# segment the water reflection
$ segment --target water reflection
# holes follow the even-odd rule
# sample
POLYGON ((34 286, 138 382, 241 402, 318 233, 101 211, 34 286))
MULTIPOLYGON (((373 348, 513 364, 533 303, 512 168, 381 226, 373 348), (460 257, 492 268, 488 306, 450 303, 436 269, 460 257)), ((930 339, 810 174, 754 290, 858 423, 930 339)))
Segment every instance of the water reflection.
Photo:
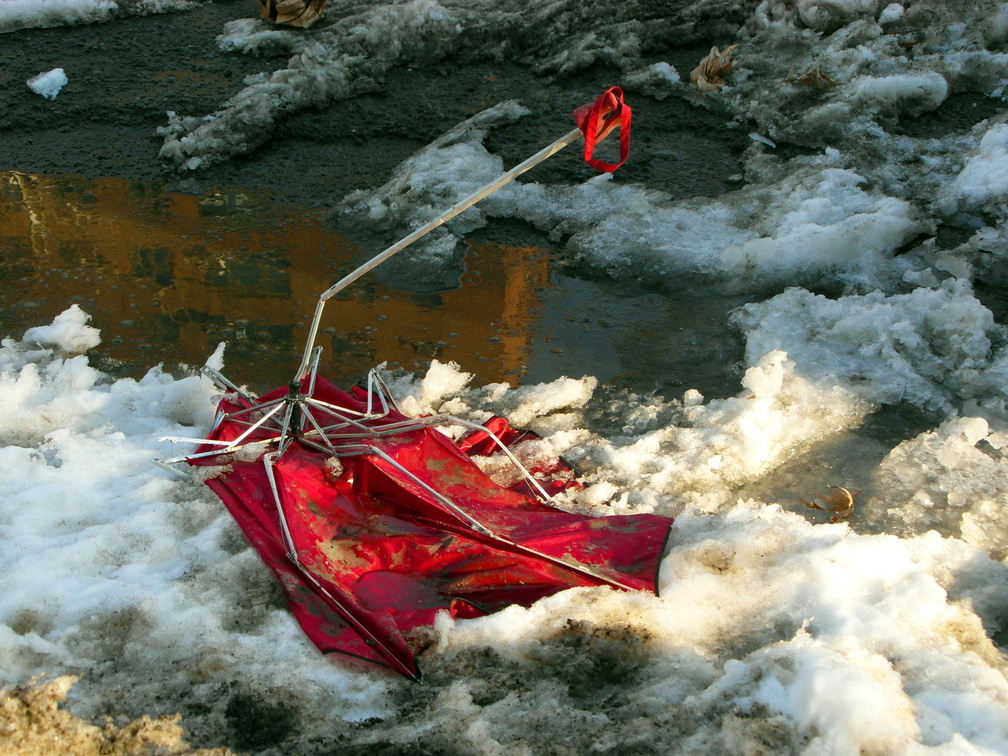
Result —
MULTIPOLYGON (((237 190, 194 196, 170 193, 158 183, 135 183, 113 178, 91 181, 0 172, 0 331, 18 337, 28 326, 47 322, 73 302, 80 303, 103 333, 103 343, 95 352, 103 367, 116 375, 140 375, 153 363, 200 365, 221 340, 228 342, 227 372, 233 379, 261 389, 286 382, 298 365, 310 314, 320 293, 338 277, 375 251, 359 249, 319 223, 316 214, 272 208, 237 190)), ((534 336, 534 316, 550 276, 546 249, 470 244, 462 288, 433 295, 412 295, 365 279, 329 305, 323 325, 324 373, 342 383, 358 381, 371 366, 383 360, 410 369, 422 369, 432 357, 455 360, 484 381, 516 381, 522 376, 534 336)))

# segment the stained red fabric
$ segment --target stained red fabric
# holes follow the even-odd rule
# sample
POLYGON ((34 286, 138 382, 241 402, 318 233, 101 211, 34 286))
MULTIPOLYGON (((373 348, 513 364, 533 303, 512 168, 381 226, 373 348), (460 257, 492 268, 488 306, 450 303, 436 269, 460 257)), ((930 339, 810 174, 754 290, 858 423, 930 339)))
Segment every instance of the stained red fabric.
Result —
POLYGON ((590 166, 605 172, 613 172, 623 164, 629 155, 632 114, 632 109, 624 101, 624 95, 621 87, 611 87, 594 102, 580 107, 571 114, 584 136, 584 159, 590 166), (620 158, 618 163, 613 164, 594 158, 595 146, 602 141, 617 127, 620 131, 620 158))
MULTIPOLYGON (((307 635, 323 651, 349 654, 384 665, 415 679, 420 675, 415 658, 422 644, 409 631, 431 623, 440 610, 462 619, 481 616, 514 604, 525 606, 568 587, 606 585, 655 592, 658 565, 672 519, 655 515, 592 517, 562 511, 532 498, 524 481, 512 487, 496 484, 472 459, 501 453, 485 432, 471 433, 457 442, 433 428, 417 428, 364 442, 397 462, 406 472, 374 452, 338 458, 295 441, 273 466, 273 478, 300 567, 286 553, 280 515, 263 459, 243 461, 230 454, 191 460, 196 465, 228 465, 223 474, 207 479, 285 589, 292 611, 307 635), (431 489, 448 498, 465 516, 452 511, 431 489), (468 516, 492 532, 481 533, 468 516)), ((578 484, 560 460, 548 460, 531 470, 549 491, 578 484)), ((313 398, 343 408, 364 412, 363 400, 318 379, 313 398)), ((510 446, 535 436, 510 427, 501 417, 487 425, 510 446)), ((231 441, 246 430, 246 424, 225 419, 208 438, 231 441)), ((335 445, 358 446, 362 439, 350 437, 359 427, 329 434, 335 445)), ((375 430, 407 418, 393 412, 386 417, 365 422, 375 430)), ((220 404, 225 414, 245 409, 242 399, 229 395, 220 404)), ((330 412, 311 409, 322 425, 336 422, 330 412)), ((283 397, 286 391, 279 390, 259 401, 283 397)), ((272 433, 259 430, 254 437, 268 438, 272 433)))

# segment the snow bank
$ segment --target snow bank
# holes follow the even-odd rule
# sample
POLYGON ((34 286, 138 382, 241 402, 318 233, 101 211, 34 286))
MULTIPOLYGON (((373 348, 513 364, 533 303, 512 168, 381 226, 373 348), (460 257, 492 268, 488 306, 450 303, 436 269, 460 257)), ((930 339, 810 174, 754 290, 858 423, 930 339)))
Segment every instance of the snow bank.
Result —
MULTIPOLYGON (((482 0, 412 0, 395 4, 353 5, 339 15, 332 7, 322 21, 306 33, 278 30, 261 21, 242 20, 231 23, 217 41, 223 51, 256 54, 291 54, 287 67, 246 82, 246 87, 211 114, 190 116, 168 113, 168 124, 157 131, 165 138, 160 156, 181 170, 193 170, 249 152, 264 142, 280 119, 296 110, 322 106, 380 88, 383 75, 394 66, 429 63, 459 52, 476 58, 525 63, 542 73, 562 77, 603 61, 627 70, 641 67, 646 49, 667 49, 667 39, 700 40, 720 31, 735 32, 743 19, 742 11, 735 11, 730 19, 711 18, 701 3, 694 6, 657 7, 635 1, 614 18, 612 6, 603 0, 559 0, 548 3, 513 0, 488 8, 482 0), (646 24, 633 16, 646 12, 646 24)), ((676 72, 665 63, 652 71, 669 80, 676 72)))
MULTIPOLYGON (((487 216, 522 218, 553 237, 565 240, 570 259, 604 270, 617 279, 673 280, 677 289, 686 281, 738 291, 760 291, 789 282, 821 283, 828 280, 870 284, 895 273, 890 270, 893 250, 928 228, 910 203, 866 188, 866 179, 854 172, 833 166, 835 155, 814 159, 782 180, 711 199, 670 200, 664 193, 612 181, 607 173, 576 186, 524 184, 520 180, 498 191, 448 225, 458 235, 483 225, 487 216)), ((412 230, 504 172, 500 157, 490 154, 482 144, 487 130, 525 114, 517 103, 502 103, 461 124, 401 164, 387 184, 375 190, 351 194, 337 209, 334 222, 366 224, 389 235, 388 229, 412 230)), ((443 231, 427 248, 439 245, 440 253, 429 252, 432 262, 447 257, 455 242, 443 231)))
POLYGON ((871 406, 847 390, 798 376, 795 363, 778 350, 760 357, 744 374, 739 396, 707 402, 697 390, 688 391, 681 401, 641 400, 618 405, 623 422, 621 432, 604 436, 585 428, 584 409, 598 383, 590 377, 578 381, 566 377, 545 385, 510 390, 502 383, 447 399, 441 404, 427 404, 420 399, 432 395, 431 383, 445 377, 445 366, 435 362, 428 377, 417 384, 393 384, 405 396, 399 405, 413 412, 437 412, 483 420, 490 413, 500 413, 545 436, 553 451, 574 463, 588 488, 577 495, 573 505, 621 513, 639 511, 676 512, 687 504, 709 512, 736 502, 732 492, 739 485, 760 479, 796 453, 859 424, 871 406))
POLYGON ((165 139, 159 155, 177 166, 191 171, 250 151, 267 140, 278 120, 288 113, 310 107, 317 107, 377 89, 384 75, 392 66, 435 60, 445 55, 447 46, 460 30, 453 14, 432 0, 414 0, 406 4, 385 6, 363 15, 344 18, 311 34, 312 45, 308 45, 299 32, 271 30, 263 33, 264 22, 231 27, 218 43, 227 50, 259 51, 285 45, 296 51, 286 68, 248 80, 247 86, 212 114, 200 117, 184 117, 169 111, 168 125, 157 130, 165 139))
POLYGON ((870 402, 895 404, 904 401, 926 408, 951 412, 979 404, 1003 419, 1008 398, 1008 352, 993 347, 992 339, 1001 340, 1001 328, 995 325, 991 312, 974 297, 967 283, 952 278, 938 288, 919 288, 907 294, 885 296, 881 292, 831 299, 793 287, 767 301, 744 306, 736 318, 746 332, 749 359, 772 349, 783 349, 801 365, 802 373, 841 385, 870 402))
POLYGON ((103 22, 117 17, 183 11, 194 7, 198 4, 192 0, 117 0, 4 0, 0 5, 0 33, 26 28, 47 27, 103 22))
MULTIPOLYGON (((838 150, 844 157, 844 165, 890 196, 925 205, 943 193, 962 165, 958 154, 971 141, 968 136, 971 114, 976 125, 996 112, 1008 73, 1008 57, 1001 49, 1004 25, 1000 6, 954 2, 882 5, 871 1, 796 4, 769 0, 760 4, 748 23, 737 54, 732 86, 716 96, 720 104, 729 107, 733 117, 744 122, 779 145, 789 143, 816 150, 838 150), (824 12, 824 24, 808 19, 813 29, 828 28, 831 33, 810 34, 800 18, 802 6, 824 12)), ((784 168, 780 161, 749 159, 746 174, 760 179, 784 168)))

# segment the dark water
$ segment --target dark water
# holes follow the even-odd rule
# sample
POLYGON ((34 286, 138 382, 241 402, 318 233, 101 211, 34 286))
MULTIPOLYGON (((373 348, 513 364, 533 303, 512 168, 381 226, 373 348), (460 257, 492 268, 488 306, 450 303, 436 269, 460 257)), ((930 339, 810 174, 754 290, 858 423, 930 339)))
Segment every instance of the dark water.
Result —
MULTIPOLYGON (((29 327, 45 323, 76 301, 91 315, 104 340, 91 356, 112 376, 140 376, 153 365, 200 365, 222 340, 227 343, 226 370, 230 378, 259 390, 288 381, 298 366, 316 297, 343 273, 381 250, 353 245, 319 221, 326 210, 352 190, 380 186, 402 161, 439 134, 477 112, 506 99, 519 98, 535 114, 489 134, 488 147, 512 166, 571 128, 570 111, 619 79, 617 70, 598 65, 560 82, 543 82, 524 67, 501 61, 390 70, 381 90, 323 108, 288 114, 270 140, 251 154, 186 175, 169 172, 156 155, 167 110, 194 116, 212 112, 242 88, 244 76, 286 66, 286 55, 261 58, 222 52, 214 41, 228 20, 254 15, 255 4, 214 2, 187 13, 117 19, 104 24, 25 30, 4 36, 0 82, 11 86, 0 121, 0 336, 19 337, 29 327), (54 102, 25 88, 24 79, 55 64, 66 68, 70 81, 54 102)), ((432 358, 456 361, 479 382, 535 383, 564 375, 594 375, 614 385, 675 396, 696 387, 709 397, 735 394, 743 345, 725 317, 740 302, 710 294, 662 293, 571 274, 556 261, 560 252, 535 232, 497 224, 465 240, 465 272, 455 289, 424 295, 394 287, 382 275, 366 277, 328 306, 320 340, 325 374, 342 383, 357 382, 378 362, 423 371, 432 358)), ((615 179, 666 191, 674 198, 720 194, 733 188, 748 139, 743 130, 725 129, 725 115, 672 97, 662 101, 634 94, 634 153, 615 179)), ((595 174, 571 153, 533 169, 528 179, 545 183, 578 183, 595 174)), ((683 67, 707 50, 685 48, 668 53, 683 67)))
MULTIPOLYGON (((161 183, 105 179, 52 178, 7 171, 0 178, 0 332, 18 339, 27 327, 46 323, 73 303, 79 303, 102 333, 102 344, 91 353, 95 363, 114 376, 139 376, 155 364, 200 366, 222 340, 226 345, 226 373, 234 380, 260 390, 289 381, 298 365, 317 298, 333 281, 379 251, 355 246, 320 222, 320 212, 276 207, 236 189, 193 195, 170 193, 161 183)), ((714 395, 734 393, 741 343, 724 322, 735 301, 714 298, 686 301, 605 281, 589 281, 564 274, 545 245, 514 246, 495 242, 492 230, 465 241, 465 272, 457 289, 420 294, 389 287, 366 277, 328 304, 318 342, 323 348, 323 373, 342 384, 359 381, 371 366, 383 362, 412 371, 425 369, 431 359, 455 361, 479 382, 537 382, 565 375, 592 374, 617 385, 676 394, 692 386, 714 395)))

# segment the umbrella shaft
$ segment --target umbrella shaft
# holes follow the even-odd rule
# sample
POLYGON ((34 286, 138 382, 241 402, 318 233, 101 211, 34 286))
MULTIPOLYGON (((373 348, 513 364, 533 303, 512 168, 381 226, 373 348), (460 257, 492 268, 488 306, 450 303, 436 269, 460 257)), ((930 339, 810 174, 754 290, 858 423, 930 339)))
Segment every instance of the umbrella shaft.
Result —
POLYGON ((517 177, 578 139, 583 134, 578 127, 503 174, 495 180, 464 198, 455 205, 368 261, 344 277, 322 294, 316 306, 303 357, 295 379, 300 381, 307 374, 310 357, 317 335, 325 303, 337 293, 406 247, 502 187, 517 177))

